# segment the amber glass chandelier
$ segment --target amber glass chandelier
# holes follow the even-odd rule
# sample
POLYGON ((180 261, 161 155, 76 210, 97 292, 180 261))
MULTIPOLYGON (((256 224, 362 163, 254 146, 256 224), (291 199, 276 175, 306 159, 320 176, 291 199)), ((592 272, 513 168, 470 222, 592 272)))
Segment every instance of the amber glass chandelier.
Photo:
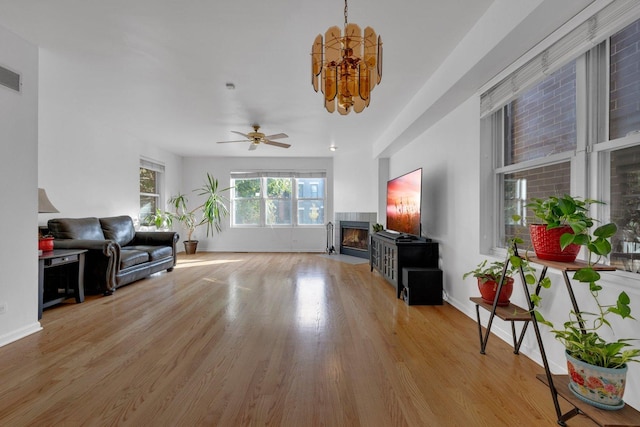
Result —
POLYGON ((345 115, 349 113, 352 107, 356 113, 360 113, 369 105, 371 92, 381 80, 382 74, 382 40, 371 27, 365 27, 364 34, 358 25, 348 23, 347 16, 348 12, 347 1, 345 0, 343 34, 338 26, 331 27, 326 31, 324 43, 321 33, 315 38, 312 48, 312 84, 316 93, 319 87, 324 95, 326 110, 332 113, 337 109, 340 114, 345 115))

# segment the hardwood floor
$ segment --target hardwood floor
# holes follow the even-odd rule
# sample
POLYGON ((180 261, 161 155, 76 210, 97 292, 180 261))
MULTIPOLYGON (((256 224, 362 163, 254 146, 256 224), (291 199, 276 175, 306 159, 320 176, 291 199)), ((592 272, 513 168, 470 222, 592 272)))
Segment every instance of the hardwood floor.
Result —
MULTIPOLYGON (((534 377, 543 369, 522 355, 514 355, 510 346, 495 337, 489 343, 486 355, 480 355, 476 323, 450 306, 407 306, 395 297, 394 289, 366 264, 352 265, 310 254, 201 253, 182 257, 173 273, 161 273, 117 290, 111 297, 89 296, 83 304, 67 303, 45 311, 42 321, 44 330, 0 349, 0 426, 150 425, 161 426, 523 426, 557 425, 549 390, 534 377)), ((568 426, 594 426, 581 415, 568 421, 568 426)))

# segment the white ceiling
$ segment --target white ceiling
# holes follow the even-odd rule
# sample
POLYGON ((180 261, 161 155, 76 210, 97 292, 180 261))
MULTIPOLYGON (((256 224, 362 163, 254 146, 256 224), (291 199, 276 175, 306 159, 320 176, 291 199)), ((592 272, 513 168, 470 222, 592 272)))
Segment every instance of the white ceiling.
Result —
MULTIPOLYGON (((384 65, 382 83, 373 90, 371 106, 361 113, 342 116, 324 111, 322 95, 313 91, 310 78, 310 49, 314 37, 331 26, 343 24, 344 3, 339 0, 236 0, 232 1, 212 0, 0 0, 0 24, 41 47, 43 69, 55 66, 57 87, 75 110, 123 130, 139 139, 182 155, 328 156, 328 145, 335 144, 341 149, 368 141, 373 143, 490 4, 492 0, 407 0, 400 2, 377 0, 352 0, 349 4, 349 22, 372 27, 382 36, 384 47, 384 65), (289 134, 290 149, 261 146, 258 151, 247 152, 248 144, 214 144, 217 140, 242 139, 229 131, 250 132, 252 123, 259 123, 266 134, 283 132, 289 134), (236 89, 231 91, 226 88, 226 82, 234 82, 236 89)), ((44 87, 40 96, 48 96, 44 87)))
POLYGON ((384 65, 382 82, 372 93, 371 106, 361 113, 342 116, 325 112, 322 94, 313 92, 310 77, 310 49, 314 37, 331 26, 343 24, 344 3, 339 0, 102 0, 0 0, 0 24, 41 48, 41 69, 54 84, 42 84, 40 96, 68 100, 66 108, 117 128, 143 141, 185 156, 329 156, 328 147, 333 143, 343 150, 366 143, 373 144, 490 5, 493 0, 352 0, 349 4, 349 22, 373 27, 384 41, 384 65), (214 144, 217 140, 240 139, 232 131, 250 132, 252 123, 259 123, 266 134, 285 132, 292 147, 286 150, 267 145, 249 153, 248 144, 214 144), (227 82, 235 83, 236 90, 226 89, 227 82))

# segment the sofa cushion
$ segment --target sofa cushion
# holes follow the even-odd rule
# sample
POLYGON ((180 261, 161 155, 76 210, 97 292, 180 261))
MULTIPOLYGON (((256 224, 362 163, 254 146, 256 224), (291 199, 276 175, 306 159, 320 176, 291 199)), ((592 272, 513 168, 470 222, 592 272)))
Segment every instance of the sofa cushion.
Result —
POLYGON ((94 217, 89 217, 85 218, 60 218, 50 219, 48 222, 49 233, 56 239, 73 239, 96 240, 105 240, 105 236, 103 233, 99 220, 94 217))
POLYGON ((121 256, 120 269, 123 269, 147 262, 149 261, 149 253, 142 251, 133 249, 123 248, 120 254, 121 256))
POLYGON ((128 246, 124 249, 131 249, 139 251, 146 252, 149 256, 149 261, 154 261, 167 258, 173 256, 173 251, 172 247, 168 246, 156 246, 138 245, 133 246, 128 246))
POLYGON ((126 246, 135 238, 135 230, 133 220, 128 216, 119 216, 115 217, 100 218, 99 220, 105 237, 118 243, 122 247, 126 246))

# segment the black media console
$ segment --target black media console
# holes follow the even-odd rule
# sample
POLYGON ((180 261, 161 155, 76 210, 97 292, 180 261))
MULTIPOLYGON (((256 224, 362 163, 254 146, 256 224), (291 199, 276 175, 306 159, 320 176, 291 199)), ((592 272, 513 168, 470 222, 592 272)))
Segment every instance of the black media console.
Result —
MULTIPOLYGON (((427 277, 423 275, 410 273, 403 274, 403 269, 413 270, 418 269, 438 269, 439 263, 439 252, 438 243, 433 242, 428 239, 415 237, 411 238, 386 232, 380 232, 371 234, 370 257, 371 272, 375 269, 389 282, 395 287, 397 298, 409 294, 412 287, 433 286, 439 287, 441 295, 442 283, 442 274, 426 275, 435 279, 434 283, 404 283, 402 276, 427 277)), ((433 302, 433 298, 429 298, 428 303, 438 304, 438 302, 433 302)), ((408 299, 407 304, 412 304, 408 299)), ((413 292, 415 296, 419 292, 413 292)), ((421 303, 414 300, 413 303, 421 303)))

